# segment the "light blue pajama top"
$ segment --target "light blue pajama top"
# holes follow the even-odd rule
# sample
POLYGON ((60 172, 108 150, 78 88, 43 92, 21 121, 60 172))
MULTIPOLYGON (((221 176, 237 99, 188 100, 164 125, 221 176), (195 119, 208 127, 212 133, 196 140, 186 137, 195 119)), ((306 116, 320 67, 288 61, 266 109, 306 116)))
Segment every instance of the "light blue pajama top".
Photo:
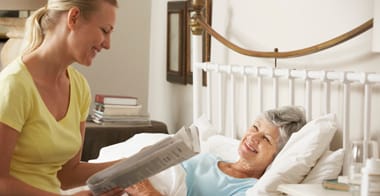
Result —
POLYGON ((187 196, 245 196, 245 192, 254 185, 258 180, 254 178, 236 178, 229 176, 221 171, 218 167, 217 164, 221 159, 211 154, 199 154, 183 162, 182 165, 186 172, 186 176, 187 196))

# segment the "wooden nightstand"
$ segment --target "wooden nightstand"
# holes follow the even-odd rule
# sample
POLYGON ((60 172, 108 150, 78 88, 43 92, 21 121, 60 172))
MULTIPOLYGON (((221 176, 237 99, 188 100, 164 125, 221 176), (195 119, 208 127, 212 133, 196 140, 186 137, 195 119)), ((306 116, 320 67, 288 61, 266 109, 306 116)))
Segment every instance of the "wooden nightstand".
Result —
POLYGON ((283 195, 296 196, 351 196, 351 193, 349 192, 342 191, 330 190, 323 188, 321 184, 282 184, 278 186, 277 190, 283 193, 283 195))
POLYGON ((136 125, 138 126, 120 125, 117 124, 113 125, 101 125, 91 122, 87 122, 85 137, 82 154, 81 160, 86 161, 97 158, 99 154, 100 148, 121 142, 122 142, 128 139, 134 135, 140 133, 168 133, 166 125, 164 123, 157 121, 152 121, 150 126, 146 126, 136 125))

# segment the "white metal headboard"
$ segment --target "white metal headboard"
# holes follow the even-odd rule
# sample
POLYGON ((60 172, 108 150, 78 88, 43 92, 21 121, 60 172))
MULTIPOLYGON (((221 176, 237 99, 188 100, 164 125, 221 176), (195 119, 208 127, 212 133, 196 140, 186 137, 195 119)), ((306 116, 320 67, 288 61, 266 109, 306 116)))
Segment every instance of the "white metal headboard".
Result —
MULTIPOLYGON (((347 152, 352 137, 350 128, 362 129, 354 133, 366 143, 371 139, 371 130, 380 131, 380 125, 375 122, 370 123, 374 116, 378 115, 379 108, 373 112, 371 103, 379 96, 380 73, 366 73, 335 71, 300 70, 282 69, 277 69, 269 67, 264 67, 237 65, 221 65, 210 63, 195 63, 193 70, 193 118, 194 122, 202 114, 206 114, 208 119, 214 124, 218 126, 219 134, 226 134, 236 138, 240 136, 239 131, 245 131, 250 122, 252 122, 252 117, 257 115, 266 109, 277 107, 283 105, 301 105, 306 108, 307 121, 318 115, 329 113, 336 113, 340 122, 342 138, 338 145, 343 147, 347 152), (207 87, 202 86, 202 70, 207 73, 207 87), (361 101, 353 104, 350 98, 354 96, 355 100, 361 101), (357 126, 352 126, 353 122, 357 126), (371 125, 375 125, 372 130, 371 125), (301 92, 297 91, 302 88, 301 92)), ((367 157, 367 149, 364 149, 364 156, 367 157)))

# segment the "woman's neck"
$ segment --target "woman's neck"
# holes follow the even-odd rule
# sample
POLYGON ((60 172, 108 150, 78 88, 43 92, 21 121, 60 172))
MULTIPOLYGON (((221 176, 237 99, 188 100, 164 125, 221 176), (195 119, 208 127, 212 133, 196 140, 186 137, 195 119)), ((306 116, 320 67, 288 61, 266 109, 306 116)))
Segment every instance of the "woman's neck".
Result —
POLYGON ((232 177, 239 178, 260 178, 264 172, 265 171, 259 171, 250 165, 245 163, 241 161, 236 162, 232 163, 229 162, 219 161, 218 164, 219 169, 226 174, 232 177))

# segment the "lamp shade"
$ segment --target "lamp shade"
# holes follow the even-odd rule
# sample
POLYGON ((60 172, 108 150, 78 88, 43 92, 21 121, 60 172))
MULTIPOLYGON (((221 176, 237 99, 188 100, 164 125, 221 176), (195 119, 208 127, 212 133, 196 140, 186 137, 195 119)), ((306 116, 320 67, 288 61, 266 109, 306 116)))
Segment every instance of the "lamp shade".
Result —
POLYGON ((1 0, 0 6, 0 10, 35 10, 43 6, 47 3, 47 0, 1 0))

